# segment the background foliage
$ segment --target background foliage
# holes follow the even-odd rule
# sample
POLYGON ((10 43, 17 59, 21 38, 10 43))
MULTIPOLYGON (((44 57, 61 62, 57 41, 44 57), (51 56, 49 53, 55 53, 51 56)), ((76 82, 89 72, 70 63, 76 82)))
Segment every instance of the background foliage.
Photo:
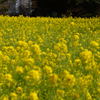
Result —
MULTIPOLYGON (((49 1, 45 0, 37 0, 39 4, 33 4, 33 9, 34 7, 34 5, 38 5, 39 10, 37 10, 37 12, 33 15, 39 15, 39 14, 44 16, 47 15, 45 16, 49 15, 50 17, 50 12, 53 12, 54 12, 54 9, 57 9, 57 13, 61 13, 57 15, 58 17, 58 15, 61 16, 62 14, 63 13, 68 16, 87 17, 96 16, 100 16, 100 0, 61 0, 63 1, 59 0, 47 0, 49 1), (46 6, 47 10, 47 11, 44 11, 46 6), (49 13, 48 8, 50 11, 49 13), (43 12, 42 13, 42 14, 39 13, 43 12), (47 14, 44 14, 45 13, 47 14)), ((8 1, 14 1, 12 0, 0 0, 0 14, 3 14, 1 13, 5 14, 4 11, 6 11, 1 9, 6 9, 7 12, 8 10, 9 4, 7 4, 8 1), (6 5, 5 6, 2 7, 2 5, 6 5), (6 1, 6 4, 5 3, 6 1)))

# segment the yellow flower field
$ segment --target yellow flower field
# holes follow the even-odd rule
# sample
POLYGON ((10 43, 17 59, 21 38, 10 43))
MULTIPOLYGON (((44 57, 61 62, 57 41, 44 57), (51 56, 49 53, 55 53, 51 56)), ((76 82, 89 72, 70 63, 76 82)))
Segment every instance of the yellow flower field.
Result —
POLYGON ((0 16, 0 100, 100 100, 100 18, 70 18, 72 17, 66 18, 42 18, 39 17, 35 18, 25 17, 21 16, 17 17, 0 16))

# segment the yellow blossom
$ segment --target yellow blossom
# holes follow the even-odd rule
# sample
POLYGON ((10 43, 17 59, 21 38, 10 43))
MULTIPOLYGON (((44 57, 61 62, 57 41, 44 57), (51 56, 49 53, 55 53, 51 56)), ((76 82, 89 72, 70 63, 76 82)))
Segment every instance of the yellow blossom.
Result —
POLYGON ((41 77, 41 75, 40 71, 36 70, 32 70, 29 72, 29 76, 32 77, 30 78, 36 81, 40 81, 41 77))
POLYGON ((94 78, 90 75, 85 75, 87 76, 83 76, 79 78, 79 83, 81 87, 81 88, 88 87, 91 83, 93 79, 94 78))
POLYGON ((49 80, 52 86, 53 84, 54 86, 57 85, 58 81, 59 78, 57 74, 53 74, 51 75, 50 76, 49 80))
POLYGON ((93 48, 94 47, 98 48, 99 47, 99 43, 95 41, 91 41, 90 44, 93 48))
POLYGON ((69 23, 72 25, 75 25, 75 23, 73 22, 69 23))
POLYGON ((46 65, 43 69, 44 69, 44 70, 47 74, 51 74, 52 72, 52 68, 51 67, 46 65))
POLYGON ((68 48, 66 44, 62 42, 58 42, 58 43, 54 45, 54 49, 60 52, 64 52, 64 53, 68 52, 68 48))
POLYGON ((4 76, 6 80, 11 81, 12 81, 12 75, 10 74, 5 74, 5 76, 4 76))
POLYGON ((66 55, 68 59, 71 59, 71 53, 67 53, 66 55))
POLYGON ((23 56, 28 57, 32 54, 31 53, 29 50, 25 50, 23 53, 23 56))
POLYGON ((11 100, 17 100, 17 94, 13 92, 9 94, 11 95, 10 96, 11 100))
POLYGON ((60 89, 57 89, 56 94, 57 92, 57 96, 64 97, 65 91, 60 89))
POLYGON ((69 74, 68 74, 65 76, 64 77, 62 81, 66 88, 67 87, 73 87, 75 84, 76 80, 74 76, 75 75, 69 74))
POLYGON ((3 61, 4 61, 8 63, 9 63, 10 59, 9 56, 5 55, 2 57, 3 61))
POLYGON ((23 92, 23 88, 21 87, 17 87, 16 90, 17 93, 20 94, 23 92))
POLYGON ((9 100, 8 96, 5 96, 1 99, 4 100, 9 100))
POLYGON ((75 40, 79 40, 79 35, 74 35, 73 38, 75 40))
POLYGON ((87 63, 90 62, 93 56, 91 51, 87 50, 83 51, 80 53, 80 56, 83 62, 87 63))
POLYGON ((75 58, 74 64, 75 62, 75 66, 77 66, 81 65, 81 61, 78 57, 76 60, 75 58))
POLYGON ((100 94, 100 88, 97 88, 98 93, 100 94))
POLYGON ((80 45, 79 42, 80 41, 74 41, 73 43, 73 47, 78 47, 80 45))
POLYGON ((23 67, 19 66, 16 67, 16 72, 19 73, 23 73, 24 71, 23 67))
POLYGON ((9 94, 11 95, 9 96, 13 97, 17 97, 17 94, 13 92, 9 94))
POLYGON ((28 41, 28 45, 31 46, 33 45, 33 41, 28 41))
POLYGON ((67 43, 67 42, 64 38, 60 38, 59 41, 63 43, 67 43))
POLYGON ((39 100, 38 94, 35 92, 31 92, 29 96, 29 100, 39 100))
POLYGON ((28 46, 27 42, 23 41, 18 41, 18 46, 26 48, 28 48, 28 46))
POLYGON ((18 45, 22 46, 26 46, 28 44, 24 41, 18 41, 18 45))
POLYGON ((38 36, 38 40, 41 44, 42 43, 45 41, 41 38, 43 37, 38 36))
POLYGON ((31 65, 35 64, 34 63, 34 59, 32 58, 24 58, 23 60, 26 64, 31 65))
POLYGON ((2 51, 0 51, 0 56, 3 56, 2 51))
POLYGON ((30 75, 29 77, 28 75, 23 78, 27 81, 31 80, 30 79, 30 75))
POLYGON ((11 62, 12 65, 16 64, 16 60, 14 59, 12 59, 11 62))
POLYGON ((37 44, 36 44, 32 45, 32 46, 34 54, 39 55, 41 55, 41 50, 39 45, 37 44))

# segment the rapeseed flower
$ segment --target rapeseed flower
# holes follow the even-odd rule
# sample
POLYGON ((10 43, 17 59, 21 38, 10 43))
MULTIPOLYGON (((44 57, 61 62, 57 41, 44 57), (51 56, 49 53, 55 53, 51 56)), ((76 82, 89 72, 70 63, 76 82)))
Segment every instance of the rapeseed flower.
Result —
POLYGON ((22 94, 23 92, 23 88, 21 87, 17 87, 16 90, 17 95, 18 94, 22 94))
POLYGON ((92 75, 87 75, 82 77, 81 78, 80 76, 79 81, 81 88, 88 87, 90 85, 91 85, 93 79, 92 75))
POLYGON ((76 66, 80 66, 81 65, 81 61, 78 57, 76 60, 75 58, 74 65, 76 66))
POLYGON ((75 23, 73 22, 69 23, 72 25, 75 25, 75 23))
POLYGON ((60 77, 62 82, 62 84, 63 86, 68 87, 73 87, 75 85, 76 81, 75 76, 71 74, 70 73, 69 71, 65 70, 61 73, 60 77))
POLYGON ((11 94, 10 92, 10 96, 11 100, 17 100, 17 96, 18 97, 16 93, 12 92, 11 94))
POLYGON ((29 40, 31 41, 28 41, 28 45, 31 47, 33 45, 33 41, 29 40))
POLYGON ((67 87, 73 87, 75 84, 76 80, 74 76, 75 75, 67 74, 68 75, 64 76, 64 79, 62 81, 64 86, 67 87))
POLYGON ((15 65, 17 63, 15 59, 12 59, 11 62, 12 65, 15 65))
POLYGON ((1 75, 0 82, 0 100, 40 100, 38 99, 45 100, 72 100, 99 100, 100 94, 100 81, 99 77, 100 73, 100 66, 99 62, 100 56, 99 47, 100 49, 100 44, 99 34, 100 32, 97 27, 99 27, 99 18, 89 18, 91 19, 85 18, 62 18, 39 18, 41 17, 33 18, 20 16, 18 17, 0 16, 0 77, 1 75))
POLYGON ((85 50, 81 52, 80 55, 81 58, 83 63, 89 63, 91 60, 93 56, 92 52, 88 50, 85 50))
POLYGON ((54 49, 60 52, 68 53, 66 52, 68 52, 68 48, 66 44, 62 42, 58 42, 58 43, 54 45, 54 49))
POLYGON ((27 58, 31 56, 31 52, 29 50, 25 50, 23 53, 23 56, 27 57, 27 58))
POLYGON ((24 68, 20 66, 17 66, 16 68, 16 72, 20 74, 24 72, 24 68))
POLYGON ((90 44, 91 46, 95 48, 99 48, 99 43, 95 41, 91 41, 90 44))
POLYGON ((48 74, 52 74, 53 71, 51 67, 46 65, 47 66, 43 66, 45 67, 43 68, 46 73, 48 74))
POLYGON ((3 55, 1 50, 0 52, 0 56, 2 56, 3 55))
POLYGON ((35 92, 31 92, 29 96, 29 100, 39 100, 38 94, 35 92))
POLYGON ((75 41, 79 40, 79 35, 74 35, 73 38, 75 41))
POLYGON ((1 99, 4 100, 9 100, 9 97, 7 96, 5 96, 1 99))
POLYGON ((39 45, 38 44, 34 44, 33 46, 32 44, 32 49, 33 53, 37 55, 41 55, 41 50, 39 45))
POLYGON ((10 60, 9 56, 6 55, 5 54, 2 58, 3 61, 7 63, 11 62, 10 61, 10 60))
POLYGON ((31 79, 33 79, 35 81, 40 81, 41 77, 41 72, 37 70, 30 70, 32 71, 28 71, 30 72, 28 73, 31 79))
POLYGON ((64 97, 65 91, 60 89, 56 89, 58 90, 56 92, 57 96, 64 97))
POLYGON ((34 62, 34 58, 30 58, 32 57, 28 58, 24 58, 23 60, 25 64, 29 65, 33 65, 35 61, 34 62))
POLYGON ((14 80, 12 79, 12 75, 8 73, 9 74, 5 74, 4 76, 5 80, 10 81, 14 80))
POLYGON ((72 43, 73 47, 77 47, 81 45, 80 44, 79 41, 75 41, 72 43))
POLYGON ((23 41, 18 41, 18 47, 19 45, 22 49, 22 47, 26 49, 28 48, 28 46, 27 42, 23 41))
POLYGON ((56 86, 58 83, 59 78, 57 74, 52 74, 51 76, 50 74, 49 80, 51 84, 51 85, 56 86))

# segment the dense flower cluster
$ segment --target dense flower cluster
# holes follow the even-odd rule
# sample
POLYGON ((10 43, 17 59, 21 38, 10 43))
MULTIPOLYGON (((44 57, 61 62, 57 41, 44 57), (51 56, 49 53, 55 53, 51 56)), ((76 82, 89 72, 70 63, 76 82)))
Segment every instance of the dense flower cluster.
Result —
POLYGON ((100 18, 93 18, 89 19, 79 18, 73 19, 75 18, 61 18, 63 19, 57 18, 32 18, 20 16, 20 17, 7 17, 0 16, 0 100, 99 100, 100 98, 100 25, 100 18))

